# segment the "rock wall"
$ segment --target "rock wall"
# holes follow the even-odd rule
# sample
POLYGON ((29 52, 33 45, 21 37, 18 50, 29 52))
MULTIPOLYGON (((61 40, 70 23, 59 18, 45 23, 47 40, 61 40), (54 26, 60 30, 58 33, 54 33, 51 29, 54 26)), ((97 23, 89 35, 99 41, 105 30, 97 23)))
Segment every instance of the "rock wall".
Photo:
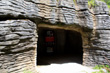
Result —
POLYGON ((106 4, 106 3, 100 1, 96 1, 96 6, 90 9, 91 14, 92 12, 94 22, 93 27, 94 25, 93 30, 92 34, 93 32, 91 39, 91 47, 89 49, 85 49, 84 54, 85 56, 84 65, 90 66, 94 66, 98 64, 106 64, 110 65, 108 61, 107 60, 107 59, 110 60, 109 55, 110 57, 110 48, 109 44, 110 38, 109 36, 110 32, 110 21, 109 10, 106 4))
POLYGON ((9 20, 5 21, 0 21, 0 72, 3 73, 22 73, 26 70, 33 71, 35 71, 36 61, 36 57, 37 39, 36 24, 35 24, 29 20, 9 20))
POLYGON ((58 23, 62 23, 67 25, 71 24, 73 28, 71 29, 80 33, 81 33, 83 41, 83 45, 82 45, 84 50, 83 59, 83 65, 92 66, 93 66, 100 63, 100 64, 105 63, 103 64, 109 63, 105 60, 104 56, 105 56, 109 59, 110 59, 109 56, 110 51, 109 48, 109 43, 110 37, 109 39, 110 29, 110 25, 109 27, 110 21, 109 10, 107 6, 104 2, 98 1, 96 1, 97 6, 93 7, 90 9, 88 6, 88 0, 76 0, 75 4, 73 1, 74 0, 0 0, 0 72, 3 71, 14 73, 19 73, 26 69, 30 69, 32 71, 31 69, 35 69, 35 64, 36 64, 35 60, 36 56, 37 40, 37 34, 36 29, 37 31, 37 26, 35 25, 42 23, 56 24, 59 25, 58 23))
POLYGON ((77 1, 78 8, 76 8, 74 3, 73 0, 58 0, 60 1, 54 0, 44 0, 46 1, 42 0, 13 0, 15 1, 9 0, 1 0, 0 3, 0 17, 4 18, 5 19, 22 19, 20 18, 25 19, 30 19, 37 22, 37 23, 40 22, 46 22, 54 24, 58 24, 56 23, 58 22, 66 24, 75 24, 85 27, 91 27, 92 29, 92 22, 93 24, 91 17, 90 19, 91 15, 87 10, 87 0, 85 1, 81 0, 77 0, 78 2, 77 1), (82 25, 84 24, 84 21, 86 21, 85 23, 89 23, 90 20, 91 22, 91 24, 86 25, 88 24, 82 25), (79 24, 79 22, 82 22, 83 24, 79 24), (85 18, 81 20, 83 21, 80 21, 82 17, 83 18, 85 18))

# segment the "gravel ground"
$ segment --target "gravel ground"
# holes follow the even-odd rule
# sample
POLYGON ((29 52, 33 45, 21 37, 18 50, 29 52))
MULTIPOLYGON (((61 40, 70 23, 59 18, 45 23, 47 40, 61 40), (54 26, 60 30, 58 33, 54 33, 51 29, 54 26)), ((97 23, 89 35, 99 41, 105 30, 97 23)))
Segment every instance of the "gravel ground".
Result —
POLYGON ((37 69, 38 73, 91 73, 97 71, 95 70, 94 70, 91 68, 84 66, 81 65, 76 63, 67 63, 63 64, 53 64, 45 66, 37 66, 37 69))

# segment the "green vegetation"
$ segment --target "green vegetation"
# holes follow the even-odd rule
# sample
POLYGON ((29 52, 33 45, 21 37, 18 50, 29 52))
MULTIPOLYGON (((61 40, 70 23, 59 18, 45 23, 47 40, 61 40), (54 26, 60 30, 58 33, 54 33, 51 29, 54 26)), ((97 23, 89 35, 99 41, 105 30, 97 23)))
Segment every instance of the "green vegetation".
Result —
POLYGON ((77 0, 73 0, 75 4, 76 1, 77 0))
POLYGON ((109 9, 110 7, 110 0, 99 0, 105 2, 107 5, 109 9))
POLYGON ((96 5, 95 0, 88 0, 88 3, 89 7, 95 7, 96 5))
POLYGON ((110 66, 108 65, 97 65, 92 69, 98 70, 100 71, 91 72, 94 73, 105 73, 102 69, 104 69, 108 72, 107 73, 110 73, 110 66))
MULTIPOLYGON (((88 0, 88 4, 91 8, 91 6, 94 7, 96 5, 95 0, 88 0)), ((106 3, 109 9, 110 9, 110 0, 100 0, 98 1, 102 1, 106 3)))

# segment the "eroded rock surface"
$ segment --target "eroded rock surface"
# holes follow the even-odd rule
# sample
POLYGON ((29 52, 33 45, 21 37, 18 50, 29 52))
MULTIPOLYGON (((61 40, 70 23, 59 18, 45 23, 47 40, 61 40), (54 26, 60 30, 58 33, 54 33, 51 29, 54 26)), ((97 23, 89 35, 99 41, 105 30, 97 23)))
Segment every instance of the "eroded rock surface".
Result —
POLYGON ((62 23, 67 25, 70 24, 75 27, 72 29, 75 30, 77 29, 77 32, 80 32, 82 36, 83 41, 83 45, 82 45, 84 50, 82 51, 84 52, 83 57, 83 64, 89 66, 94 66, 99 63, 102 64, 102 63, 107 64, 108 64, 104 57, 105 56, 109 59, 110 59, 109 56, 110 48, 109 44, 110 36, 109 38, 110 30, 110 21, 109 10, 107 6, 104 2, 98 1, 96 1, 97 6, 93 7, 89 9, 88 6, 88 0, 77 0, 74 4, 73 0, 0 0, 0 26, 0 70, 5 71, 3 72, 19 73, 24 70, 24 68, 30 69, 30 70, 35 68, 35 59, 36 57, 35 52, 37 41, 37 29, 36 25, 41 23, 43 22, 44 23, 55 24, 62 23))
POLYGON ((109 55, 110 57, 110 48, 109 44, 110 40, 109 34, 110 36, 110 21, 109 10, 106 4, 106 3, 100 1, 96 1, 96 6, 90 9, 90 11, 93 15, 94 24, 92 25, 94 26, 93 29, 93 33, 91 39, 91 48, 87 50, 86 48, 85 53, 85 57, 84 62, 85 60, 85 65, 89 65, 90 64, 90 66, 100 64, 108 64, 109 66, 109 61, 108 63, 107 59, 110 60, 109 55), (89 56, 88 58, 86 57, 89 56), (89 63, 90 61, 91 63, 89 63))
MULTIPOLYGON (((35 24, 29 20, 9 20, 5 21, 1 21, 0 24, 0 32, 4 34, 0 34, 0 70, 3 70, 9 73, 20 73, 25 71, 23 70, 29 70, 35 69, 35 67, 36 59, 35 61, 36 55, 36 51, 37 45, 36 47, 37 41, 37 35, 36 28, 36 24, 35 24)), ((32 70, 34 71, 36 70, 32 70)))
MULTIPOLYGON (((80 23, 78 22, 78 18, 79 14, 78 16, 77 13, 74 2, 72 1, 74 0, 59 0, 61 1, 53 0, 44 0, 46 1, 42 0, 13 0, 15 1, 11 0, 1 0, 0 3, 1 7, 0 8, 0 16, 3 16, 5 18, 26 18, 26 19, 28 18, 33 19, 31 18, 37 19, 41 19, 41 21, 52 23, 54 23, 54 24, 58 22, 64 23, 67 24, 76 24, 80 23)), ((87 9, 87 0, 86 2, 84 1, 78 1, 77 4, 78 2, 78 6, 77 10, 80 10, 87 9)), ((88 20, 91 17, 87 16, 86 16, 88 20)), ((88 14, 90 15, 89 12, 88 14)))

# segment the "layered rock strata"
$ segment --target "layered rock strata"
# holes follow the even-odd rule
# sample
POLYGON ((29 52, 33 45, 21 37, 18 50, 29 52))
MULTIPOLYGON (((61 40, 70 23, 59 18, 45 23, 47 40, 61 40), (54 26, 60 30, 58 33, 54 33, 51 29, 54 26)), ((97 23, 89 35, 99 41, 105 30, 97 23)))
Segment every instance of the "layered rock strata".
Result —
POLYGON ((109 10, 106 4, 106 3, 100 1, 96 1, 96 6, 92 7, 90 10, 91 14, 92 12, 94 22, 93 26, 93 30, 92 34, 93 32, 91 39, 91 45, 90 49, 85 49, 84 53, 85 57, 84 61, 84 65, 93 66, 97 65, 98 64, 103 65, 101 64, 106 64, 110 65, 108 61, 109 60, 110 60, 109 56, 110 56, 109 52, 110 53, 109 39, 110 41, 109 33, 110 35, 110 21, 109 10))
POLYGON ((35 24, 29 20, 9 20, 5 21, 0 21, 0 72, 3 73, 20 73, 28 70, 31 71, 35 71, 36 61, 36 57, 37 39, 36 24, 35 24), (4 71, 6 72, 3 72, 4 71))
POLYGON ((105 60, 105 56, 109 59, 110 59, 109 56, 110 51, 109 48, 109 43, 110 37, 109 39, 110 29, 110 21, 109 10, 107 6, 104 2, 98 1, 96 1, 96 6, 89 9, 88 4, 88 0, 77 0, 74 4, 73 0, 0 0, 0 47, 0 72, 2 71, 12 73, 22 73, 25 69, 27 70, 28 69, 32 71, 34 71, 36 62, 36 58, 37 38, 37 25, 43 23, 55 24, 59 25, 59 23, 68 25, 71 24, 73 28, 72 30, 76 31, 80 33, 81 33, 83 41, 83 65, 90 66, 94 66, 98 64, 108 64, 107 60, 105 60))

